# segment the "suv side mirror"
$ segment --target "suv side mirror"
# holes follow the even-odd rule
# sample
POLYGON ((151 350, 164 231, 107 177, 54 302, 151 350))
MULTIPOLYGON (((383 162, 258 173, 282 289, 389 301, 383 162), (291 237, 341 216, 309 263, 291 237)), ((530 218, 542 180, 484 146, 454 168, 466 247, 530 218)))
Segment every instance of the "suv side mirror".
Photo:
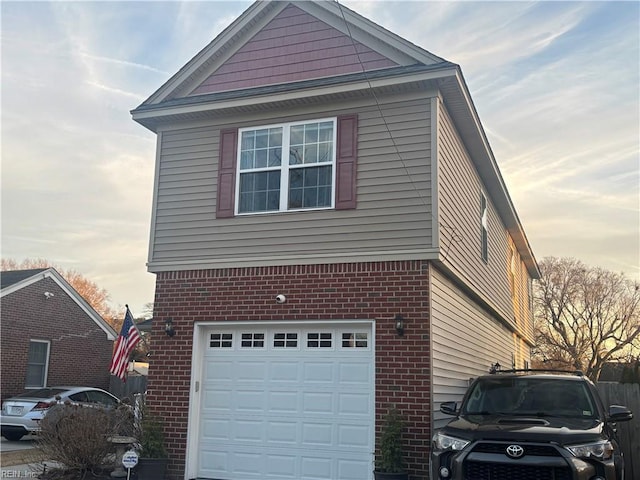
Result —
POLYGON ((609 406, 608 421, 615 422, 628 421, 632 419, 633 415, 631 411, 625 406, 614 405, 609 406))
POLYGON ((452 401, 447 401, 449 402, 445 402, 441 403, 440 410, 443 413, 449 415, 457 415, 457 403, 452 401))

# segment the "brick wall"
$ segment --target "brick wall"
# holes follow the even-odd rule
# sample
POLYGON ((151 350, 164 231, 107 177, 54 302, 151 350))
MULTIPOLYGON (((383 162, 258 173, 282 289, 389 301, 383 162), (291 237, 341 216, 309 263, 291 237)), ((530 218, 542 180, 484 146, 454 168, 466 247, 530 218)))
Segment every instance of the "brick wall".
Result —
POLYGON ((107 389, 109 384, 109 366, 114 342, 108 340, 105 332, 49 277, 2 297, 1 320, 2 329, 1 344, 1 371, 0 386, 2 399, 23 392, 25 388, 26 372, 29 344, 30 340, 45 340, 50 342, 50 355, 47 385, 85 385, 107 389), (48 299, 43 295, 46 290, 55 295, 48 299))
POLYGON ((397 406, 407 419, 408 427, 405 438, 408 466, 414 478, 426 478, 430 437, 430 379, 428 281, 428 261, 399 261, 351 264, 288 266, 171 272, 157 273, 154 318, 151 364, 148 387, 148 401, 152 409, 162 414, 171 459, 170 470, 172 478, 184 479, 187 420, 189 401, 193 324, 199 321, 254 321, 265 320, 320 321, 324 319, 376 319, 376 431, 378 435, 383 416, 391 406, 397 406), (399 313, 406 319, 405 335, 399 338, 395 330, 395 317, 399 313), (177 333, 173 338, 162 333, 164 321, 171 317, 177 333), (287 296, 286 304, 277 304, 274 298, 281 293, 287 296))

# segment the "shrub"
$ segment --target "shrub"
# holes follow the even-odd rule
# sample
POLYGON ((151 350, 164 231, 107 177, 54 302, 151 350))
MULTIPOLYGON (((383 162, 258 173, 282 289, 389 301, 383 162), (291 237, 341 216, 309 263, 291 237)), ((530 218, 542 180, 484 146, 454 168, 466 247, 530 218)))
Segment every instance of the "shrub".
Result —
POLYGON ((139 453, 141 458, 167 458, 167 452, 165 446, 163 429, 159 419, 152 414, 147 407, 144 397, 141 396, 137 405, 139 413, 135 423, 136 429, 134 436, 138 439, 139 445, 139 453))
POLYGON ((72 475, 79 479, 84 478, 89 473, 98 473, 111 460, 114 449, 113 444, 108 441, 109 437, 115 435, 129 435, 133 433, 133 415, 130 407, 123 405, 114 410, 90 406, 67 404, 53 405, 44 417, 40 424, 41 430, 36 448, 40 451, 43 457, 54 461, 60 465, 60 470, 72 475))
POLYGON ((382 428, 382 432, 379 441, 379 454, 376 463, 376 467, 379 472, 388 473, 396 473, 404 471, 404 464, 402 438, 402 433, 404 428, 404 424, 400 412, 396 409, 391 409, 385 418, 385 422, 382 428))

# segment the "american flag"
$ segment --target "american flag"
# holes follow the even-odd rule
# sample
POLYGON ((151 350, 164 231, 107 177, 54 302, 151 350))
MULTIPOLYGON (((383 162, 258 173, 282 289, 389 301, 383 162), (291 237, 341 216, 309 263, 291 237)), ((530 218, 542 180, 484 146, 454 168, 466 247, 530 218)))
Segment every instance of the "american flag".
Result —
POLYGON ((126 312, 122 327, 116 343, 113 356, 110 367, 110 373, 118 377, 124 382, 126 382, 127 368, 129 357, 131 353, 141 338, 138 330, 134 323, 130 310, 127 305, 126 312))

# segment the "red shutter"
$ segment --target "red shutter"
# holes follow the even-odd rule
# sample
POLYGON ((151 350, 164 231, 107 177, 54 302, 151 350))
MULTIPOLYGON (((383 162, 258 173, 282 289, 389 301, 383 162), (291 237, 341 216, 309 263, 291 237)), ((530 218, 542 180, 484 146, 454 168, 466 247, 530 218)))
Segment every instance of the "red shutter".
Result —
POLYGON ((229 129, 220 131, 220 139, 218 177, 217 204, 216 218, 230 218, 234 216, 235 208, 235 187, 236 183, 235 179, 237 159, 237 141, 238 129, 229 129))
POLYGON ((356 175, 357 153, 357 114, 347 115, 339 116, 337 120, 337 141, 338 145, 337 150, 336 173, 336 210, 356 208, 356 175))

